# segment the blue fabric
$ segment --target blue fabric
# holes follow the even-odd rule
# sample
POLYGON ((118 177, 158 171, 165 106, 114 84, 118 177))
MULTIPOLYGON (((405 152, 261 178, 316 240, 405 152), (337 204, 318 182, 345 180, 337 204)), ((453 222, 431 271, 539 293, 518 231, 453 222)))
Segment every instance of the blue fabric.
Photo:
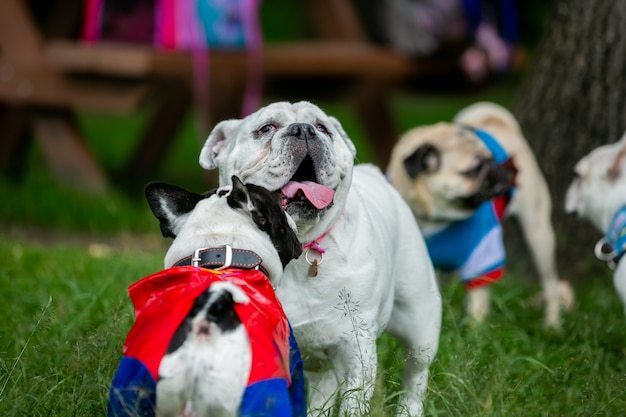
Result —
MULTIPOLYGON (((306 400, 304 380, 303 361, 294 335, 290 328, 290 334, 289 338, 290 346, 291 386, 287 387, 287 380, 280 378, 269 379, 257 382, 247 387, 243 396, 240 411, 240 417, 306 417, 306 400)), ((134 358, 123 357, 113 380, 109 394, 108 417, 129 417, 133 416, 154 417, 156 408, 156 382, 142 362, 134 358)))
POLYGON ((131 416, 142 416, 149 417, 155 415, 156 395, 156 383, 148 370, 141 361, 133 358, 123 357, 112 382, 109 394, 108 413, 108 417, 131 416))
POLYGON ((246 33, 244 25, 244 19, 242 11, 242 0, 215 1, 210 0, 197 1, 197 14, 205 30, 206 41, 209 46, 213 48, 225 47, 226 48, 242 48, 246 46, 246 33))
POLYGON ((481 140, 486 146, 492 154, 496 163, 500 164, 506 161, 509 157, 507 153, 504 149, 494 137, 490 134, 483 130, 478 129, 474 129, 474 132, 481 140))
POLYGON ((481 21, 482 17, 482 0, 462 0, 464 11, 469 24, 471 33, 475 33, 481 21))
POLYGON ((500 12, 501 16, 500 33, 503 39, 510 44, 516 44, 519 40, 520 35, 519 30, 519 21, 516 2, 511 0, 500 0, 500 12))
POLYGON ((239 415, 242 417, 272 416, 281 417, 292 417, 292 409, 288 393, 287 380, 277 378, 260 381, 247 387, 243 395, 239 415))
MULTIPOLYGON (((519 20, 516 1, 512 0, 497 0, 498 21, 492 23, 497 25, 498 31, 502 38, 509 44, 516 44, 519 40, 519 20)), ((483 4, 487 0, 461 0, 462 6, 472 34, 475 34, 480 24, 484 18, 483 9, 483 4)))
POLYGON ((289 334, 290 354, 290 367, 291 384, 289 388, 289 394, 292 407, 292 412, 294 417, 306 417, 306 395, 304 375, 304 366, 303 362, 297 341, 294 335, 290 324, 289 323, 290 336, 289 334))
POLYGON ((623 206, 613 217, 606 235, 606 242, 611 245, 616 252, 616 257, 614 258, 614 262, 618 262, 626 250, 626 206, 623 206))
MULTIPOLYGON (((444 229, 426 238, 426 242, 429 254, 434 265, 439 269, 452 272, 463 269, 468 271, 460 277, 466 283, 473 279, 502 267, 505 263, 504 249, 501 256, 497 256, 495 259, 484 257, 490 261, 475 268, 465 268, 470 258, 481 255, 475 252, 477 248, 486 247, 481 245, 484 239, 489 237, 492 230, 501 228, 500 221, 490 201, 487 201, 480 205, 472 216, 464 220, 454 222, 444 229)), ((496 243, 503 246, 502 241, 496 243)))
MULTIPOLYGON (((442 230, 426 237, 426 244, 433 263, 437 268, 446 271, 459 271, 462 282, 469 283, 474 279, 502 268, 506 261, 504 246, 501 236, 502 232, 500 215, 495 208, 493 201, 486 201, 479 206, 471 217, 452 223, 442 230)), ((509 158, 508 154, 495 138, 485 131, 478 129, 472 129, 493 155, 495 163, 503 163, 509 158)))

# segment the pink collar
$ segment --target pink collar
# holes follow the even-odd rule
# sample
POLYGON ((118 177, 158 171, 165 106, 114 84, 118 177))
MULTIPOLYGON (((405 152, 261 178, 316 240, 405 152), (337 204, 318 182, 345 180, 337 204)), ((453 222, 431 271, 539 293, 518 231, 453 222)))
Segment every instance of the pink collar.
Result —
POLYGON ((334 224, 332 226, 321 235, 317 238, 309 242, 304 244, 303 247, 305 249, 312 249, 323 255, 326 251, 320 246, 319 245, 319 241, 323 239, 333 228, 334 224))

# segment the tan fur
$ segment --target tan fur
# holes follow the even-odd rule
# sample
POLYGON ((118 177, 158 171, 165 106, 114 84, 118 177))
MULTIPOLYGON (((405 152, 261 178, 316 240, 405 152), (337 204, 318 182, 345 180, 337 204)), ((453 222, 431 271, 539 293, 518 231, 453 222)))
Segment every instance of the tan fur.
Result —
MULTIPOLYGON (((422 229, 442 227, 448 223, 469 217, 474 212, 455 206, 453 200, 467 196, 478 186, 461 174, 475 163, 476 159, 490 153, 480 140, 466 130, 460 129, 455 123, 482 129, 493 135, 512 158, 518 171, 516 179, 517 187, 513 198, 507 209, 507 215, 513 215, 518 219, 539 273, 546 302, 546 325, 557 328, 560 324, 560 308, 563 300, 570 300, 565 307, 571 308, 573 293, 567 281, 559 282, 555 259, 555 239, 550 217, 552 208, 549 190, 531 149, 524 137, 520 127, 514 116, 506 109, 494 103, 480 102, 461 110, 454 119, 454 123, 441 122, 430 126, 422 126, 410 130, 401 137, 393 150, 388 170, 390 181, 410 205, 422 229), (420 174, 413 180, 408 176, 402 162, 425 142, 434 145, 441 153, 441 167, 437 172, 420 174)), ((488 297, 470 297, 468 301, 468 313, 481 311, 477 316, 483 316, 487 308, 488 297)))
POLYGON ((476 162, 478 156, 488 157, 490 153, 479 139, 466 134, 463 130, 454 124, 441 122, 431 126, 424 126, 412 129, 402 136, 392 152, 391 163, 388 169, 392 183, 401 193, 418 217, 443 216, 452 219, 462 219, 470 216, 471 212, 450 207, 449 202, 452 198, 471 194, 475 190, 476 184, 460 176, 459 173, 471 168, 476 162), (402 161, 420 145, 426 143, 435 144, 442 154, 440 171, 432 175, 427 174, 418 176, 414 182, 404 172, 402 161))

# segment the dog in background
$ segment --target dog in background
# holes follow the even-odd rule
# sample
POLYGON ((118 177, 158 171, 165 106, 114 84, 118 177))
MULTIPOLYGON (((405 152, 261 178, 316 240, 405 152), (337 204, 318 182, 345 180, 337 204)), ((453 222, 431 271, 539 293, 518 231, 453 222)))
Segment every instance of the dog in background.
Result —
POLYGON ((573 302, 573 292, 568 282, 559 280, 555 259, 555 239, 551 219, 551 199, 546 182, 516 120, 509 111, 494 103, 480 102, 461 110, 451 123, 442 122, 434 125, 413 128, 404 134, 393 149, 388 171, 390 181, 411 207, 424 235, 436 269, 458 271, 468 288, 467 309, 470 316, 481 322, 490 310, 489 284, 502 276, 505 259, 500 220, 504 214, 515 216, 518 220, 540 276, 546 306, 545 322, 548 327, 560 327, 560 310, 562 305, 569 307, 573 302))
POLYGON ((437 353, 441 323, 441 298, 433 267, 421 234, 410 209, 378 168, 369 164, 354 165, 356 149, 338 121, 313 104, 305 101, 296 103, 279 102, 271 104, 240 120, 228 120, 218 123, 210 134, 200 153, 200 165, 206 169, 219 169, 220 186, 227 184, 231 175, 238 175, 245 182, 259 185, 276 192, 282 199, 283 206, 298 226, 298 237, 304 244, 304 255, 287 265, 277 292, 292 325, 304 358, 308 389, 308 416, 325 415, 338 404, 340 415, 367 415, 377 373, 377 338, 386 330, 399 340, 406 354, 398 415, 419 416, 423 414, 423 400, 427 392, 429 367, 437 353))
POLYGON ((229 192, 196 194, 166 183, 151 183, 146 188, 147 203, 159 221, 163 235, 174 239, 165 257, 165 270, 145 278, 129 287, 129 293, 136 310, 136 320, 124 344, 124 355, 110 389, 109 415, 173 416, 304 416, 306 412, 303 369, 298 349, 282 307, 275 294, 273 286, 278 286, 284 266, 303 252, 292 220, 283 212, 277 195, 255 185, 245 185, 234 176, 229 192))
POLYGON ((614 270, 614 284, 620 298, 626 310, 626 263, 623 259, 623 255, 626 250, 626 160, 623 156, 626 152, 626 132, 619 142, 598 147, 577 162, 574 168, 574 178, 568 188, 565 199, 565 210, 591 222, 600 232, 606 234, 598 242, 595 247, 595 253, 598 258, 607 262, 614 270))

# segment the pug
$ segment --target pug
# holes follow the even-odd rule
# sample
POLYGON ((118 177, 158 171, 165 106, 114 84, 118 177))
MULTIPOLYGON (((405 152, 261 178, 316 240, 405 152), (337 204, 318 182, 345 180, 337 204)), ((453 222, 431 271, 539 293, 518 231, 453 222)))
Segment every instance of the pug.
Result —
POLYGON ((481 102, 465 108, 457 114, 452 123, 445 122, 413 128, 403 135, 393 149, 387 172, 390 181, 411 207, 424 235, 436 268, 458 272, 467 286, 467 313, 478 322, 485 320, 490 304, 489 285, 504 275, 505 255, 500 222, 504 215, 514 215, 518 220, 538 271, 546 304, 545 322, 548 327, 560 327, 560 311, 562 307, 570 308, 573 302, 573 292, 568 282, 559 280, 555 259, 555 238, 551 220, 551 199, 546 182, 516 120, 510 112, 495 103, 481 102))
POLYGON ((626 132, 619 141, 611 144, 600 146, 578 161, 574 168, 574 178, 566 191, 565 204, 565 210, 591 222, 600 232, 605 234, 596 244, 594 250, 597 257, 606 262, 614 269, 614 284, 620 298, 626 309, 626 264, 623 254, 626 249, 626 160, 623 156, 626 150, 626 132))
POLYGON ((277 291, 302 351, 308 383, 309 416, 326 415, 338 401, 341 415, 367 415, 377 373, 376 339, 386 330, 399 339, 406 353, 402 398, 398 410, 399 415, 421 416, 427 387, 429 366, 437 353, 441 323, 441 298, 435 274, 422 236, 410 209, 377 167, 369 164, 354 165, 356 149, 339 122, 311 102, 280 102, 271 104, 240 120, 228 120, 217 123, 200 152, 200 165, 206 169, 219 169, 219 184, 226 184, 231 175, 239 175, 245 182, 259 185, 275 192, 281 199, 285 210, 297 224, 299 238, 304 244, 304 253, 286 267, 277 291))

